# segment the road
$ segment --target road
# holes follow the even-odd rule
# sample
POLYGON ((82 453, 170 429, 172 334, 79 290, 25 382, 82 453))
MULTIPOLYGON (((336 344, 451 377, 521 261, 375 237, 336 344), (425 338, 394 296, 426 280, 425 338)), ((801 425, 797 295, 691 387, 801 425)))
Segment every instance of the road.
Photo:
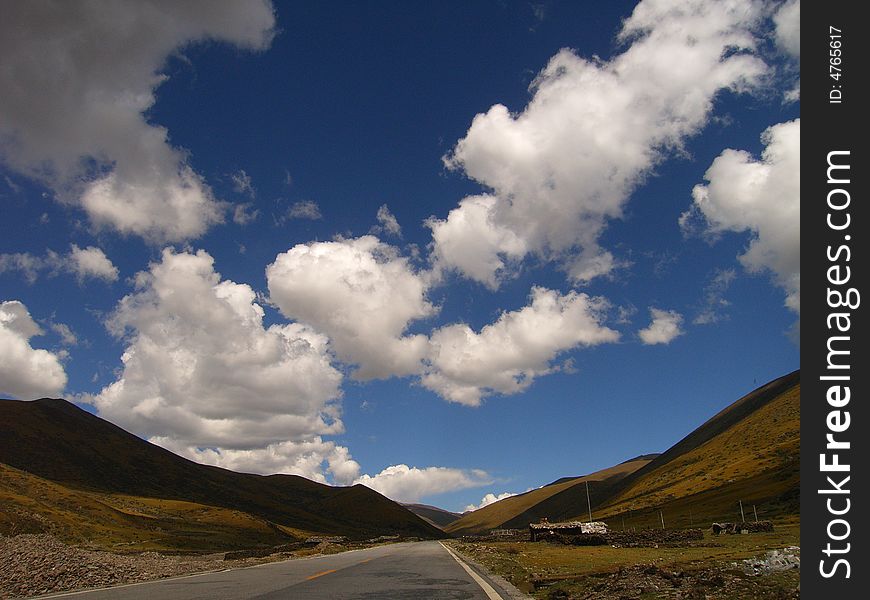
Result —
POLYGON ((264 564, 253 567, 162 580, 103 589, 49 595, 40 598, 65 598, 80 600, 230 600, 328 599, 332 600, 369 599, 506 600, 511 597, 496 584, 464 563, 438 541, 394 544, 338 554, 264 564))

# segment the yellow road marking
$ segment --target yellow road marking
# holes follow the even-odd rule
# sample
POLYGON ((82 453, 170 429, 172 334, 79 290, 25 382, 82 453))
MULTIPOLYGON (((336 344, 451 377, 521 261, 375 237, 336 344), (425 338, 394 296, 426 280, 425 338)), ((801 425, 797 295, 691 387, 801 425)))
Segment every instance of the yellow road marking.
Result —
POLYGON ((306 578, 306 581, 311 580, 333 573, 337 571, 336 569, 331 569, 333 570, 329 570, 317 573, 313 575, 306 578))
POLYGON ((369 562, 374 559, 374 557, 363 560, 358 564, 361 564, 369 562))

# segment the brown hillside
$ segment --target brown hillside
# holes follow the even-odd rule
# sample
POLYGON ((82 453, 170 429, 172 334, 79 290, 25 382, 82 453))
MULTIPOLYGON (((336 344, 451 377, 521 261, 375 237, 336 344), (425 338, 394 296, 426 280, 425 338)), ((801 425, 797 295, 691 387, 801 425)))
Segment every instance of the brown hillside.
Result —
POLYGON ((594 519, 607 519, 614 528, 627 521, 629 526, 644 527, 658 525, 663 515, 670 526, 687 526, 716 519, 733 520, 739 517, 738 500, 751 513, 753 503, 759 509, 759 518, 793 518, 799 513, 799 424, 800 372, 796 371, 758 388, 722 410, 661 455, 644 456, 582 478, 562 478, 545 487, 506 499, 464 516, 447 527, 446 531, 455 535, 475 534, 498 528, 523 528, 545 516, 552 521, 588 518, 585 481, 588 482, 594 519))
POLYGON ((799 515, 800 382, 798 371, 768 384, 735 402, 656 460, 623 480, 614 494, 598 507, 598 512, 618 525, 627 515, 631 524, 638 526, 659 520, 658 510, 669 514, 670 525, 683 526, 713 520, 735 520, 740 518, 738 501, 742 501, 747 518, 754 518, 751 506, 756 505, 760 518, 790 518, 799 515))
POLYGON ((626 489, 635 481, 681 456, 693 450, 747 418, 780 395, 800 383, 800 370, 796 371, 774 380, 749 393, 722 410, 643 468, 625 478, 620 484, 619 489, 626 489))
POLYGON ((458 519, 463 515, 451 512, 440 508, 423 504, 403 504, 404 507, 428 522, 442 529, 458 519))
POLYGON ((526 528, 529 522, 535 522, 544 517, 555 520, 575 515, 579 506, 586 509, 586 482, 590 483, 590 496, 599 496, 624 477, 647 464, 650 457, 640 457, 585 476, 564 479, 531 491, 499 501, 465 515, 444 529, 454 535, 466 535, 475 534, 498 528, 526 528))
POLYGON ((343 488, 320 484, 297 476, 244 474, 195 463, 145 441, 63 400, 42 399, 30 402, 0 400, 0 462, 71 490, 191 503, 237 511, 291 530, 348 536, 357 539, 393 534, 427 538, 442 537, 443 533, 396 503, 363 486, 343 488))

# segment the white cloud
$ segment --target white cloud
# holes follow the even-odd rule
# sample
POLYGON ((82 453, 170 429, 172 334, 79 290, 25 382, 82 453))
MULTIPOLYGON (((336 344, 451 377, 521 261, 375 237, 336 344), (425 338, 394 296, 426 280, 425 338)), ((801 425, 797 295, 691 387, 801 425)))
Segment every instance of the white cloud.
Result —
POLYGON ((309 200, 295 202, 289 209, 286 214, 286 218, 291 219, 301 219, 316 220, 323 219, 318 204, 309 200))
MULTIPOLYGON (((215 464, 267 473, 276 468, 299 472, 318 457, 327 462, 338 450, 333 443, 323 442, 320 436, 343 431, 339 405, 341 373, 331 366, 326 337, 300 324, 262 326, 264 311, 255 301, 255 292, 247 285, 224 280, 214 270, 212 257, 203 251, 175 253, 167 248, 160 261, 136 276, 136 291, 120 300, 108 323, 111 332, 124 339, 123 365, 116 380, 95 396, 84 398, 98 408, 100 415, 125 428, 176 451, 215 464)), ((314 477, 321 471, 313 468, 305 476, 314 477)))
POLYGON ((265 0, 243 4, 227 0, 211 2, 171 2, 129 0, 109 3, 91 2, 57 3, 43 2, 14 3, 5 7, 0 27, 0 90, 0 157, 8 166, 53 188, 59 199, 80 204, 96 226, 109 226, 123 233, 139 235, 156 242, 184 240, 202 235, 208 227, 223 220, 224 208, 198 174, 191 169, 184 151, 170 145, 166 128, 150 123, 144 114, 155 104, 155 90, 167 77, 160 72, 171 53, 198 41, 224 41, 245 49, 260 50, 270 45, 274 20, 271 4, 265 0))
MULTIPOLYGON (((786 306, 800 314, 800 119, 771 126, 761 137, 766 146, 760 161, 753 158, 748 152, 730 149, 725 150, 714 161, 705 174, 708 185, 697 185, 693 190, 694 203, 692 209, 705 219, 708 231, 712 233, 749 231, 752 235, 747 251, 738 258, 749 273, 771 271, 776 283, 786 291, 786 306)), ((685 213, 681 221, 687 222, 691 213, 685 213)))
MULTIPOLYGON (((82 397, 97 407, 101 416, 191 460, 244 472, 296 474, 321 482, 345 485, 359 482, 399 499, 489 483, 483 472, 434 467, 423 469, 393 466, 374 476, 363 475, 348 449, 324 438, 344 431, 340 417, 341 373, 332 366, 327 337, 300 323, 263 327, 264 310, 256 303, 256 293, 247 285, 222 279, 214 269, 212 257, 204 251, 178 253, 166 248, 160 261, 135 277, 136 291, 121 300, 107 323, 111 332, 125 341, 123 367, 116 380, 94 396, 82 397)), ((361 260, 389 250, 370 237, 334 246, 307 248, 316 254, 321 251, 337 262, 347 258, 337 246, 360 253, 361 260)), ((402 276, 402 261, 385 263, 383 276, 402 276)), ((311 267, 290 259, 275 262, 284 267, 311 267)), ((329 280, 330 261, 319 262, 329 280)), ((356 282, 366 282, 364 272, 356 282)))
POLYGON ((580 346, 591 346, 618 340, 619 334, 601 324, 607 304, 605 300, 574 292, 563 295, 556 291, 536 287, 531 290, 531 303, 522 309, 503 313, 496 322, 486 326, 478 333, 465 324, 454 324, 435 329, 430 338, 429 366, 421 381, 424 386, 450 401, 472 406, 479 405, 482 398, 493 393, 510 394, 525 390, 537 377, 558 370, 550 363, 559 353, 580 346))
POLYGON ((390 466, 373 476, 366 474, 358 478, 353 482, 365 485, 395 501, 409 503, 417 502, 425 497, 447 492, 492 484, 492 480, 486 472, 478 470, 466 470, 443 467, 418 468, 400 464, 390 466))
POLYGON ((775 39, 778 46, 793 57, 800 59, 800 0, 788 0, 779 7, 773 17, 775 28, 775 39))
POLYGON ((356 239, 301 244, 278 256, 266 270, 270 297, 285 316, 312 326, 328 335, 336 354, 344 361, 358 366, 355 377, 364 379, 413 374, 420 371, 422 359, 427 351, 427 338, 423 335, 404 335, 411 322, 434 314, 435 309, 426 298, 426 282, 393 247, 383 243, 373 236, 364 236, 356 239))
POLYGON ((256 193, 253 187, 252 178, 247 174, 245 170, 241 169, 237 172, 230 175, 234 190, 238 193, 246 195, 251 198, 255 197, 256 193))
MULTIPOLYGON (((239 225, 246 225, 254 221, 259 217, 260 211, 254 207, 254 203, 250 201, 237 203, 233 208, 233 222, 239 225)), ((230 175, 234 191, 244 195, 253 200, 257 196, 250 177, 242 168, 239 171, 230 175)))
POLYGON ((34 283, 43 272, 51 278, 63 272, 75 275, 80 282, 87 278, 97 278, 108 282, 117 281, 119 274, 118 270, 100 248, 89 246, 83 249, 72 243, 69 254, 61 255, 49 249, 44 256, 38 256, 28 253, 0 254, 0 273, 11 271, 20 271, 29 283, 34 283))
POLYGON ((151 437, 150 441, 191 460, 240 472, 267 474, 279 473, 297 475, 323 483, 334 483, 338 485, 349 485, 359 476, 360 465, 351 458, 347 449, 330 441, 325 441, 319 436, 299 441, 290 440, 271 444, 265 447, 246 449, 214 448, 201 448, 184 444, 172 438, 164 437, 151 437), (331 474, 331 478, 327 478, 326 473, 331 474))
POLYGON ((73 273, 81 280, 87 277, 92 277, 102 279, 109 282, 118 280, 119 271, 108 258, 102 250, 93 246, 89 246, 83 249, 72 243, 70 253, 68 257, 68 269, 73 273))
POLYGON ((639 331, 638 334, 642 341, 645 345, 668 344, 674 339, 684 333, 681 327, 683 320, 682 315, 675 311, 669 311, 651 307, 650 312, 652 320, 649 326, 639 331))
POLYGON ((33 283, 38 279, 41 272, 48 270, 51 274, 55 274, 60 263, 58 255, 52 251, 48 250, 46 257, 42 257, 36 256, 30 253, 8 253, 0 254, 0 274, 7 272, 19 271, 29 283, 33 283))
POLYGON ((377 214, 377 218, 379 225, 373 228, 372 233, 377 234, 384 232, 397 237, 401 237, 401 227, 396 218, 385 203, 379 207, 377 214))
POLYGON ((67 382, 67 377, 58 355, 43 349, 36 349, 31 346, 30 339, 43 333, 32 318, 24 304, 18 301, 5 301, 0 304, 0 394, 22 399, 31 399, 48 396, 56 397, 62 394, 67 382))
POLYGON ((454 269, 493 288, 508 264, 530 253, 563 262, 571 277, 580 282, 605 274, 621 263, 599 245, 599 238, 609 219, 619 218, 628 196, 666 155, 679 150, 684 140, 704 127, 718 91, 725 89, 743 91, 760 81, 767 65, 747 52, 756 47, 752 29, 762 17, 762 5, 752 0, 643 0, 625 22, 619 40, 632 42, 625 52, 606 62, 595 58, 587 60, 566 49, 556 54, 532 84, 533 97, 523 111, 515 114, 499 103, 473 119, 472 126, 444 161, 449 168, 459 170, 492 191, 489 195, 467 198, 443 221, 431 218, 436 266, 454 269))
POLYGON ((794 102, 800 100, 800 72, 799 68, 800 58, 800 0, 788 0, 779 6, 773 17, 775 27, 774 32, 774 38, 777 45, 782 51, 792 58, 796 65, 787 65, 786 69, 795 75, 795 81, 791 89, 784 94, 784 102, 794 102))
POLYGON ((732 269, 723 269, 717 271, 704 290, 703 306, 697 315, 693 320, 693 324, 710 324, 718 322, 727 317, 723 313, 723 309, 730 306, 730 302, 725 298, 725 294, 736 277, 736 272, 732 269))
POLYGON ((476 505, 471 504, 466 506, 463 512, 475 511, 494 503, 517 495, 516 493, 508 492, 503 492, 503 493, 496 495, 492 493, 488 493, 482 498, 480 503, 476 505))
POLYGON ((64 323, 52 322, 49 327, 60 337, 62 345, 69 346, 74 346, 78 344, 78 339, 76 335, 70 327, 64 323))
POLYGON ((431 218, 425 224, 432 229, 434 263, 439 270, 448 267, 453 268, 493 289, 498 287, 499 281, 510 261, 521 259, 528 251, 527 243, 511 230, 495 223, 493 211, 499 200, 493 195, 468 196, 461 201, 459 207, 450 211, 446 220, 431 218))
POLYGON ((244 203, 236 204, 233 211, 233 222, 239 225, 246 225, 254 221, 258 218, 260 213, 259 209, 254 208, 253 202, 248 202, 244 203))

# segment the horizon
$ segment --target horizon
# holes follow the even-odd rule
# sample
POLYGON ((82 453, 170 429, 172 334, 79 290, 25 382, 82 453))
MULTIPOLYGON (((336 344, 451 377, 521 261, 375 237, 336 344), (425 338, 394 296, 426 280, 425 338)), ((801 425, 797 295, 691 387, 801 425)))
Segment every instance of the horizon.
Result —
POLYGON ((23 399, 56 394, 146 440, 194 461, 244 472, 297 474, 330 485, 367 485, 394 500, 460 512, 579 473, 588 474, 646 454, 663 452, 725 407, 766 383, 800 368, 800 109, 799 2, 694 0, 686 10, 656 2, 484 2, 408 7, 400 3, 290 6, 263 2, 148 9, 144 3, 103 11, 77 4, 59 24, 31 5, 14 6, 0 31, 0 142, 0 395, 23 399), (130 22, 140 34, 129 40, 117 28, 130 22), (49 46, 58 26, 75 33, 49 46))

